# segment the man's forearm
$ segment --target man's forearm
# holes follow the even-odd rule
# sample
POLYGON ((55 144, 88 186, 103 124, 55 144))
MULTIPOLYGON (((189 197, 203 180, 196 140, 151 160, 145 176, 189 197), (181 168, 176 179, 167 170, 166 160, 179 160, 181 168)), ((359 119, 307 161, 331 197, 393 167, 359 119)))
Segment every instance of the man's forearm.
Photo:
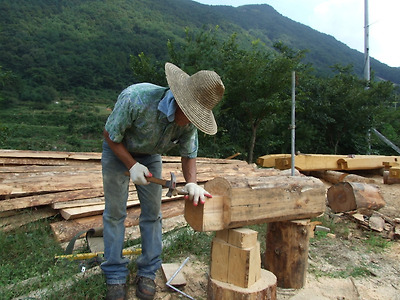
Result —
POLYGON ((197 183, 197 173, 196 160, 197 159, 193 158, 182 157, 181 159, 182 165, 182 169, 184 177, 187 183, 191 182, 196 183, 197 183))
POLYGON ((111 140, 107 131, 104 128, 103 134, 107 143, 113 152, 124 164, 127 168, 129 170, 136 162, 136 161, 128 151, 125 146, 121 143, 116 143, 111 140))

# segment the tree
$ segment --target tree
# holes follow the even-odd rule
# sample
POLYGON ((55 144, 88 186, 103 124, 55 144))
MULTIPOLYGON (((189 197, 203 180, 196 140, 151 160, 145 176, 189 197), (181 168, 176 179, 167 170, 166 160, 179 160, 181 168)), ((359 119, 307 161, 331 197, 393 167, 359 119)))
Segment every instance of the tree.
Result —
POLYGON ((130 55, 130 66, 132 70, 134 78, 135 78, 135 82, 147 82, 163 86, 167 85, 164 69, 164 65, 154 59, 154 58, 147 56, 142 52, 136 56, 130 55))
POLYGON ((368 144, 366 138, 368 130, 376 123, 376 118, 385 108, 385 104, 393 92, 393 88, 390 88, 390 84, 382 82, 378 83, 372 82, 370 88, 366 89, 366 84, 365 80, 359 78, 353 73, 351 65, 347 66, 336 65, 331 68, 335 73, 333 77, 319 78, 309 79, 309 83, 306 83, 307 97, 302 98, 299 102, 299 113, 297 116, 301 124, 295 127, 306 126, 311 133, 310 138, 313 139, 313 148, 306 149, 305 151, 313 153, 356 154, 368 152, 368 144))
POLYGON ((231 116, 241 121, 244 126, 245 134, 250 138, 247 140, 248 150, 248 155, 247 160, 250 164, 253 160, 254 149, 256 142, 258 129, 267 119, 271 125, 271 120, 280 118, 279 115, 288 102, 284 101, 288 99, 284 94, 290 89, 291 72, 299 68, 304 52, 295 52, 280 43, 274 45, 277 51, 267 50, 257 41, 253 42, 251 50, 242 50, 237 48, 233 39, 225 45, 224 53, 228 53, 225 58, 224 62, 227 69, 225 73, 226 79, 227 99, 224 103, 224 108, 231 107, 231 116))

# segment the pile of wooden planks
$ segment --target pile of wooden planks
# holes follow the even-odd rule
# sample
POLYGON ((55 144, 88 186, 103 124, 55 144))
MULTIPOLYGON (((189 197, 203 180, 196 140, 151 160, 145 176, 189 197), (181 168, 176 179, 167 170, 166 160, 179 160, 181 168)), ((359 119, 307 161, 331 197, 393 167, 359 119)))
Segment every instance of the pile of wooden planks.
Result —
MULTIPOLYGON (((64 221, 57 217, 51 226, 56 238, 61 242, 69 241, 78 231, 102 226, 102 213, 104 209, 104 198, 102 186, 101 163, 101 153, 86 153, 12 150, 0 150, 0 229, 7 231, 38 219, 61 215, 64 221)), ((226 159, 197 158, 198 184, 203 184, 209 180, 219 176, 248 176, 253 174, 274 175, 280 174, 281 171, 273 169, 259 169, 254 165, 249 165, 245 161, 226 159)), ((176 197, 164 197, 162 207, 163 218, 167 218, 184 214, 184 202, 182 196, 176 197)), ((179 157, 163 156, 163 178, 170 179, 170 171, 175 173, 178 185, 183 185, 184 181, 179 157)), ((139 220, 140 208, 134 185, 131 185, 128 203, 128 215, 125 223, 126 227, 137 225, 139 220)))

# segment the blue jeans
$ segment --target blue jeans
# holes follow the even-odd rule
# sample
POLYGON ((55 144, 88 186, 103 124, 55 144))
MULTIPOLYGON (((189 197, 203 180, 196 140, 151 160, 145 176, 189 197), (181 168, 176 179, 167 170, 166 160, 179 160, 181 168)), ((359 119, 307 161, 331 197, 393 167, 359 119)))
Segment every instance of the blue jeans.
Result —
MULTIPOLYGON (((105 209, 103 214, 105 262, 100 265, 106 277, 107 284, 118 284, 125 283, 129 272, 127 266, 129 262, 128 258, 122 256, 122 252, 124 241, 125 229, 124 222, 127 215, 126 204, 128 195, 130 176, 125 174, 127 170, 126 166, 116 157, 106 142, 103 142, 102 165, 103 184, 105 200, 105 209)), ((160 268, 161 264, 162 240, 162 230, 161 199, 162 187, 157 184, 151 183, 148 185, 137 185, 136 187, 140 203, 141 211, 139 223, 142 245, 142 254, 137 258, 138 276, 144 276, 154 280, 156 271, 160 268)), ((134 159, 146 166, 155 177, 161 178, 162 162, 160 155, 144 155, 136 156, 133 154, 134 159)))

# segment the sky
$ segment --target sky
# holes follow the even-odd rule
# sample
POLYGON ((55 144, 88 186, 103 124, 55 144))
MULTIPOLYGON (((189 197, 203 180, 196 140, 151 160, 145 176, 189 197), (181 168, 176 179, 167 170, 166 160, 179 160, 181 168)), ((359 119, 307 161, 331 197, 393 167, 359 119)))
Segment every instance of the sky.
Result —
MULTIPOLYGON (((262 1, 254 0, 193 0, 197 2, 210 5, 225 5, 238 6, 250 4, 267 4, 271 6, 281 14, 293 20, 301 23, 323 33, 331 35, 351 48, 364 53, 364 4, 365 0, 266 0, 262 1)), ((396 31, 400 30, 400 0, 368 0, 369 22, 369 55, 374 58, 392 67, 400 67, 400 35, 396 31)))

